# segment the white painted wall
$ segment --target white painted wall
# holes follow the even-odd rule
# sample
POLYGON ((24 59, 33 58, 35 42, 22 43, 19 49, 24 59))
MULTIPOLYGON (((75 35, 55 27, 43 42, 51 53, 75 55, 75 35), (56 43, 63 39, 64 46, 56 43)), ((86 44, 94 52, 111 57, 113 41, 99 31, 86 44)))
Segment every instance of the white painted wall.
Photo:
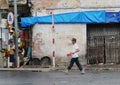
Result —
MULTIPOLYGON (((56 4, 52 5, 49 8, 48 5, 50 3, 42 4, 38 4, 42 1, 34 0, 32 1, 35 1, 33 8, 31 10, 32 16, 41 16, 50 15, 51 12, 54 12, 54 14, 65 13, 71 12, 75 12, 99 10, 105 10, 109 12, 116 12, 120 11, 120 0, 61 0, 56 2, 56 4), (43 4, 45 8, 40 7, 42 6, 43 4), (34 5, 37 4, 39 5, 34 5)), ((71 47, 70 42, 72 41, 70 41, 72 37, 76 37, 78 40, 78 44, 81 50, 79 54, 80 54, 82 63, 86 63, 85 59, 86 49, 86 42, 87 44, 86 37, 86 33, 87 29, 85 24, 61 24, 59 25, 55 25, 56 32, 55 33, 56 42, 55 47, 57 53, 56 57, 59 57, 63 59, 64 62, 66 58, 66 56, 65 58, 67 52, 69 52, 71 47)), ((53 50, 52 43, 52 39, 53 37, 51 29, 51 25, 42 25, 36 24, 33 28, 33 40, 35 43, 33 49, 33 56, 40 58, 40 57, 47 56, 51 56, 52 54, 52 48, 53 50), (42 43, 39 43, 40 42, 42 43)))
POLYGON ((66 60, 66 55, 69 51, 70 53, 72 48, 71 39, 74 38, 72 37, 77 38, 77 42, 79 46, 80 50, 79 54, 81 57, 80 56, 81 62, 82 60, 85 65, 86 61, 85 59, 86 51, 86 25, 84 24, 63 24, 55 25, 55 32, 52 32, 52 30, 51 25, 44 25, 36 24, 33 28, 33 40, 34 44, 33 49, 33 57, 42 58, 40 57, 46 56, 50 56, 52 59, 52 52, 54 48, 53 47, 52 42, 52 38, 55 37, 55 44, 56 58, 61 58, 61 60, 66 61, 65 58, 66 60))

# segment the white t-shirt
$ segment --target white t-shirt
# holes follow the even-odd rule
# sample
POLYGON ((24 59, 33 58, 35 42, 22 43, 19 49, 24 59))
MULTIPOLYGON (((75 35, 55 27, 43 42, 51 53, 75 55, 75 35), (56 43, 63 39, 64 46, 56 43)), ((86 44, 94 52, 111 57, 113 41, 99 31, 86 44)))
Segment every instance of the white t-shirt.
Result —
MULTIPOLYGON (((79 49, 78 45, 76 44, 74 44, 72 50, 72 52, 74 52, 78 49, 79 49)), ((73 54, 72 57, 72 58, 76 58, 79 57, 78 52, 77 52, 73 54)))

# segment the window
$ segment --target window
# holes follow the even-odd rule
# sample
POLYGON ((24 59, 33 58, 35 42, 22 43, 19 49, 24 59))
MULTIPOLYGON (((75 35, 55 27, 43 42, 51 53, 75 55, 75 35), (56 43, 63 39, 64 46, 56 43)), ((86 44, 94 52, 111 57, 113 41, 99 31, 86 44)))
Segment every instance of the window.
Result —
POLYGON ((7 17, 8 13, 1 13, 1 18, 3 19, 7 19, 7 17))

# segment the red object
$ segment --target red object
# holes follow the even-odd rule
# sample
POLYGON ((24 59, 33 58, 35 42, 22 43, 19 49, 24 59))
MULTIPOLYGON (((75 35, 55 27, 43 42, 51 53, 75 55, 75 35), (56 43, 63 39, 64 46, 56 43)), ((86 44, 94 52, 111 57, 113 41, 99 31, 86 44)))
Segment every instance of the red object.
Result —
POLYGON ((8 50, 7 55, 10 56, 10 51, 9 52, 8 50))
POLYGON ((34 46, 34 42, 32 42, 32 46, 34 46))
POLYGON ((68 52, 67 57, 71 57, 72 55, 73 54, 69 53, 68 52))
POLYGON ((24 32, 21 32, 20 37, 22 40, 24 37, 24 32))
POLYGON ((56 43, 55 42, 55 39, 53 37, 52 44, 56 43))
POLYGON ((55 51, 53 51, 53 57, 55 57, 55 51))

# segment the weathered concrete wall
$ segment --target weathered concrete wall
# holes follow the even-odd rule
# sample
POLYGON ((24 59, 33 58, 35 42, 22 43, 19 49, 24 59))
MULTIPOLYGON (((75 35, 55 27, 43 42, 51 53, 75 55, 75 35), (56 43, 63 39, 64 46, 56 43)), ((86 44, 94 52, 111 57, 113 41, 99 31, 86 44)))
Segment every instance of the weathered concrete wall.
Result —
POLYGON ((55 25, 55 31, 53 34, 52 30, 51 25, 42 25, 36 24, 33 28, 33 40, 34 44, 33 49, 33 57, 35 57, 40 58, 44 56, 48 56, 52 58, 53 45, 52 44, 52 38, 55 37, 55 44, 56 58, 56 62, 59 64, 66 62, 68 62, 69 58, 66 57, 66 54, 69 52, 71 52, 72 44, 71 45, 71 40, 73 37, 77 38, 77 42, 81 51, 79 52, 80 58, 83 64, 86 64, 86 58, 85 60, 86 50, 86 25, 84 24, 65 24, 55 25))
POLYGON ((64 8, 69 8, 84 7, 99 7, 97 8, 102 7, 110 7, 108 8, 113 7, 120 7, 120 0, 48 0, 50 1, 46 0, 32 0, 33 6, 33 8, 37 9, 35 8, 42 9, 49 9, 64 8))
POLYGON ((120 7, 120 0, 80 0, 81 6, 82 7, 86 7, 84 8, 91 7, 98 7, 96 8, 105 7, 110 7, 108 8, 115 7, 120 7))
POLYGON ((50 11, 53 11, 53 8, 55 10, 56 8, 55 14, 56 12, 57 10, 57 13, 63 13, 71 10, 72 12, 72 8, 76 8, 80 6, 80 1, 78 0, 48 0, 50 1, 46 0, 32 0, 33 6, 31 10, 33 16, 48 15, 52 12, 50 11), (64 11, 65 8, 66 11, 64 11), (61 9, 63 10, 60 10, 61 9))
POLYGON ((52 12, 56 13, 54 14, 61 13, 71 12, 78 11, 76 12, 80 11, 93 10, 100 10, 115 11, 119 11, 120 5, 120 0, 48 0, 50 1, 46 0, 32 0, 33 6, 31 10, 33 16, 39 16, 48 15, 52 12))
MULTIPOLYGON (((120 1, 120 0, 84 0, 49 0, 32 0, 33 6, 31 10, 33 16, 41 16, 50 15, 51 12, 54 12, 54 14, 64 13, 71 12, 87 11, 92 10, 98 10, 115 11, 119 11, 120 1)), ((69 52, 71 47, 70 40, 72 37, 76 37, 78 40, 78 44, 81 50, 79 54, 80 54, 82 63, 86 63, 85 55, 86 53, 86 43, 87 43, 86 39, 86 35, 87 29, 85 24, 63 24, 59 25, 55 25, 56 32, 55 33, 56 45, 55 43, 56 54, 56 58, 57 56, 56 62, 59 64, 64 62, 68 62, 66 61, 70 59, 66 57, 65 56, 67 52, 69 52)), ((52 48, 53 50, 52 43, 52 39, 53 37, 51 29, 51 25, 40 25, 36 24, 33 28, 33 42, 34 40, 33 55, 34 57, 38 57, 39 58, 45 56, 50 56, 52 59, 52 48)))
POLYGON ((42 58, 40 57, 47 56, 51 56, 51 55, 52 49, 51 51, 52 47, 51 48, 52 44, 52 40, 51 42, 52 38, 51 31, 51 26, 49 25, 42 25, 36 24, 33 28, 33 40, 34 44, 33 49, 33 57, 42 58))
POLYGON ((33 5, 34 7, 33 8, 47 9, 54 8, 69 8, 76 7, 80 6, 80 0, 48 0, 50 1, 46 0, 32 0, 33 5))

